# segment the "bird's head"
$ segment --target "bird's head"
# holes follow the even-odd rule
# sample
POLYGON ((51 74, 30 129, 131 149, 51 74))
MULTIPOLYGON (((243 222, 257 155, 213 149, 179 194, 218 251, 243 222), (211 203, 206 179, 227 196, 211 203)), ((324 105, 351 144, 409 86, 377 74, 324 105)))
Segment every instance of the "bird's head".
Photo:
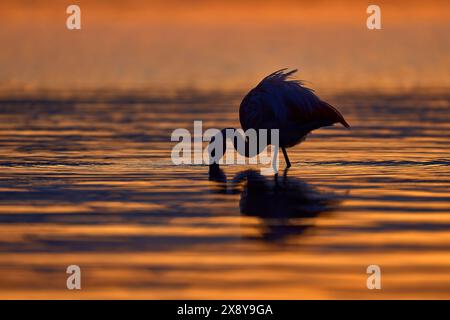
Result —
POLYGON ((227 133, 233 132, 233 135, 237 129, 231 128, 224 128, 213 136, 212 137, 208 146, 209 162, 210 170, 218 170, 219 166, 219 162, 226 152, 227 144, 226 137, 227 139, 227 133))
POLYGON ((219 162, 224 155, 227 149, 227 140, 231 141, 235 151, 241 156, 248 158, 256 156, 270 144, 272 140, 271 136, 265 135, 263 140, 258 131, 253 130, 253 135, 246 132, 244 133, 240 130, 233 128, 225 128, 213 135, 208 146, 209 162, 210 167, 219 167, 219 162))

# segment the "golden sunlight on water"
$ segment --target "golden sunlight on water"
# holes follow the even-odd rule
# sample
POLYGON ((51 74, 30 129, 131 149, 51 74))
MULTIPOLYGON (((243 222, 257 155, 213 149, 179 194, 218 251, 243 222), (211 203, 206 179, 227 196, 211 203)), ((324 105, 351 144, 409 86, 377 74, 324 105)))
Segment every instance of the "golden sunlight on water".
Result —
POLYGON ((206 166, 174 166, 171 162, 170 132, 178 127, 192 129, 193 120, 204 120, 204 127, 238 126, 239 94, 185 92, 174 96, 132 95, 104 92, 97 95, 5 97, 0 101, 0 145, 2 157, 0 164, 0 298, 265 298, 269 299, 328 298, 450 298, 450 96, 443 92, 392 94, 344 94, 327 97, 341 110, 352 127, 349 131, 338 126, 317 130, 301 145, 289 150, 293 166, 285 176, 273 177, 260 175, 257 167, 232 165, 222 166, 223 176, 209 178, 206 166), (66 266, 78 264, 83 274, 82 291, 74 292, 66 289, 66 266), (368 290, 366 268, 373 263, 382 268, 382 290, 368 290))

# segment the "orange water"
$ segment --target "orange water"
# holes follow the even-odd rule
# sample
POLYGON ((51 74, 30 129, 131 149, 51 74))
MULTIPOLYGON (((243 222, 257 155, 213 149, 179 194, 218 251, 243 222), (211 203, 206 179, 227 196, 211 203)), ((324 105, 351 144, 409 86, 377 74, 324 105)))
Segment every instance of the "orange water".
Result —
POLYGON ((352 126, 350 130, 339 127, 319 129, 301 145, 289 150, 293 166, 285 177, 260 177, 257 167, 234 165, 221 167, 229 181, 211 181, 206 166, 174 166, 170 158, 172 129, 183 127, 192 129, 193 120, 204 120, 204 127, 238 126, 237 109, 242 94, 184 92, 173 96, 107 93, 93 95, 57 96, 5 99, 0 102, 0 298, 270 298, 450 298, 450 95, 437 92, 398 95, 357 93, 330 96, 326 99, 338 107, 352 126), (82 271, 82 291, 66 290, 66 266, 78 264, 82 271), (382 273, 382 290, 368 290, 366 268, 372 264, 380 265, 382 273))

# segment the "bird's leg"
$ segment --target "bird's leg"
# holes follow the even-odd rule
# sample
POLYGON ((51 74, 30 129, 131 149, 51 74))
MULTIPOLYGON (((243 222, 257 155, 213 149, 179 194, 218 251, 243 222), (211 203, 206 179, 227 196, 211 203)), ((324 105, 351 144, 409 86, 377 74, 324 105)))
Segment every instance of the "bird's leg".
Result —
POLYGON ((274 179, 275 187, 278 187, 278 172, 274 175, 274 179))
POLYGON ((288 170, 289 170, 289 167, 287 167, 284 169, 283 176, 283 182, 286 183, 288 170))
POLYGON ((286 168, 290 168, 291 167, 291 163, 290 162, 286 151, 284 147, 281 147, 286 163, 286 168))

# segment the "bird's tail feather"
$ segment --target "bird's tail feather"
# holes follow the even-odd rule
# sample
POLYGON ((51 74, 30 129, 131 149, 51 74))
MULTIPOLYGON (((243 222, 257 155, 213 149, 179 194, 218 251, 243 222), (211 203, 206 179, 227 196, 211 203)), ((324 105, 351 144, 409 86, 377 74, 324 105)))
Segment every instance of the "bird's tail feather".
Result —
POLYGON ((344 127, 349 128, 350 126, 346 121, 341 113, 335 108, 331 105, 323 101, 320 102, 322 102, 322 106, 327 112, 331 118, 337 122, 341 123, 344 127))

